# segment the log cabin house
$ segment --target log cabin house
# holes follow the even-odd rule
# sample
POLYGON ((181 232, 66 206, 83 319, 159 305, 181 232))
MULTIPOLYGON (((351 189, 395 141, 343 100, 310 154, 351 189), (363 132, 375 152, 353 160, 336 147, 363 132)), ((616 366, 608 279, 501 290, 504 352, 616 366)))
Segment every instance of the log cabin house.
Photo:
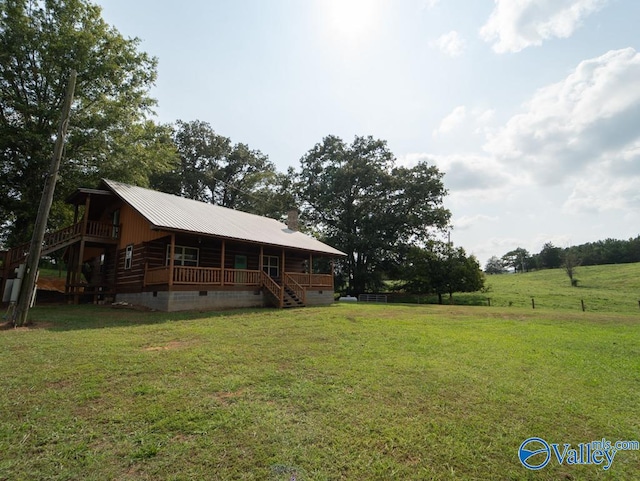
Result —
MULTIPOLYGON (((66 293, 70 302, 77 303, 88 298, 96 302, 124 302, 165 311, 271 306, 282 308, 330 304, 334 299, 332 260, 345 254, 297 230, 297 212, 286 225, 276 220, 118 182, 103 179, 97 189, 80 188, 66 200, 76 207, 73 226, 47 235, 43 247, 43 255, 62 249, 67 263, 66 293)), ((3 280, 7 279, 25 258, 30 247, 27 243, 4 253, 3 280)))

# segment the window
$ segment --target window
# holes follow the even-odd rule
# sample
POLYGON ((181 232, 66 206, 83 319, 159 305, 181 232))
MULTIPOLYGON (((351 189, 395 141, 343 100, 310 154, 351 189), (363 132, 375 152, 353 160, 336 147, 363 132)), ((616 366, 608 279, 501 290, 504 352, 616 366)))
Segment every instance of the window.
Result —
MULTIPOLYGON (((175 250, 174 265, 183 266, 188 266, 197 267, 199 264, 199 249, 191 247, 181 246, 176 245, 175 250)), ((166 251, 166 265, 169 265, 170 261, 170 257, 171 245, 168 243, 166 251)))
POLYGON ((132 261, 133 248, 133 244, 130 244, 126 246, 125 253, 125 263, 124 268, 127 269, 131 269, 132 261))
POLYGON ((263 270, 271 277, 279 277, 279 257, 275 256, 269 256, 265 255, 263 258, 263 270))

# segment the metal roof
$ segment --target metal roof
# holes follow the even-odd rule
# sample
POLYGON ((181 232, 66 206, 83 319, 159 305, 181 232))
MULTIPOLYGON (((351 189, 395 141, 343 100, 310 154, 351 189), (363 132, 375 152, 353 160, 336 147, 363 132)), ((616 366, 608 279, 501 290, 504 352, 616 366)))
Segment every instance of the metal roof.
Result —
POLYGON ((335 256, 343 256, 347 254, 325 244, 314 238, 298 231, 292 231, 285 224, 273 219, 198 201, 119 182, 104 179, 102 183, 149 221, 153 228, 162 230, 186 232, 191 233, 303 250, 335 256))

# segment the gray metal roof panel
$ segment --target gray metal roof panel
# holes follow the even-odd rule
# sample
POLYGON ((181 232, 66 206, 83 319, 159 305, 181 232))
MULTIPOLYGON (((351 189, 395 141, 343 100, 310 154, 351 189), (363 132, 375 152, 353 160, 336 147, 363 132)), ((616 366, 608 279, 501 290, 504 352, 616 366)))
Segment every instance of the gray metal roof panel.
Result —
POLYGON ((198 201, 114 181, 103 179, 104 183, 117 195, 147 219, 154 227, 171 231, 180 231, 214 236, 304 250, 344 257, 344 253, 312 237, 300 232, 290 230, 285 224, 273 219, 198 201))

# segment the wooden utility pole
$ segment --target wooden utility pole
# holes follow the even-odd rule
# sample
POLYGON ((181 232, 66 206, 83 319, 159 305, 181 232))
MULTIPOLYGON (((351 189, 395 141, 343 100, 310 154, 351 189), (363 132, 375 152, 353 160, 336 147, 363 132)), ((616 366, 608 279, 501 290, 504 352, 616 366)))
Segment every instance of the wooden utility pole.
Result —
POLYGON ((21 326, 27 324, 27 317, 34 291, 39 262, 48 218, 52 203, 59 169, 64 148, 64 143, 67 131, 71 106, 73 99, 77 75, 76 71, 72 70, 69 77, 55 145, 49 172, 46 180, 37 215, 28 256, 26 262, 25 274, 18 299, 17 307, 14 312, 13 321, 14 326, 21 326))

